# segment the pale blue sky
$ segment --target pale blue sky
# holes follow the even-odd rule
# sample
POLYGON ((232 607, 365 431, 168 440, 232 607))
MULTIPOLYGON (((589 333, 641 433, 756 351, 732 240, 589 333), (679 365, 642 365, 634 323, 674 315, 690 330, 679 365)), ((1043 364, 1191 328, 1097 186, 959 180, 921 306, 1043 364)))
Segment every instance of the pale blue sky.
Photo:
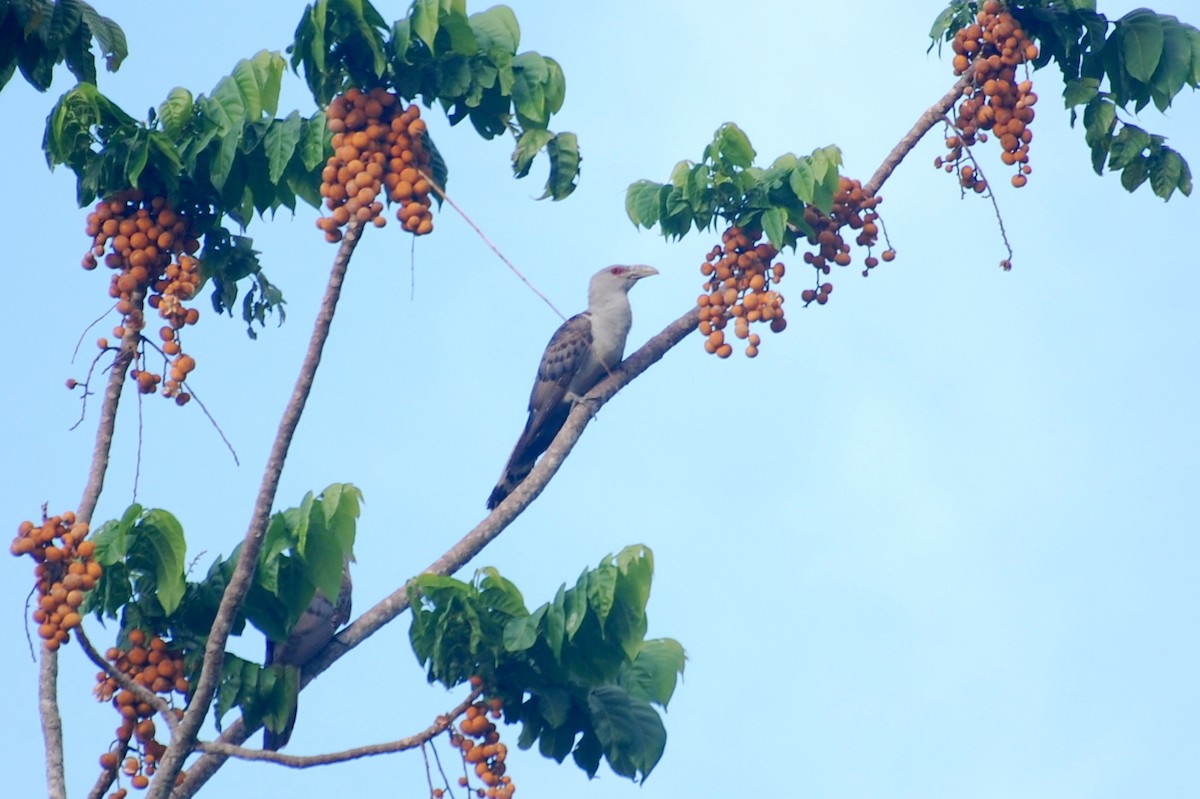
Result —
MULTIPOLYGON (((690 659, 667 719, 668 751, 643 789, 602 770, 599 781, 525 751, 509 756, 519 796, 798 796, 951 799, 1189 796, 1200 790, 1199 491, 1197 201, 1125 194, 1116 177, 1095 178, 1081 136, 1060 109, 1057 69, 1041 71, 1030 185, 1010 190, 994 151, 982 150, 1016 254, 1011 274, 996 268, 1004 253, 990 203, 959 199, 953 180, 932 168, 938 137, 925 141, 885 186, 882 212, 899 257, 864 281, 853 268, 836 274, 830 305, 802 311, 800 258, 785 281, 791 325, 783 336, 767 336, 758 359, 715 360, 691 337, 605 407, 544 496, 472 565, 496 565, 536 605, 605 554, 637 541, 653 548, 658 568, 650 607, 651 635, 679 638, 690 659)), ((578 133, 584 157, 580 189, 562 204, 536 203, 545 167, 520 183, 509 178, 509 146, 426 114, 450 170, 449 191, 498 247, 567 314, 583 308, 587 277, 607 262, 651 263, 663 274, 636 287, 631 350, 689 308, 700 287, 699 264, 717 234, 668 244, 624 218, 624 187, 638 178, 665 180, 677 159, 698 157, 717 126, 732 119, 745 128, 763 160, 838 143, 850 174, 865 179, 921 112, 951 85, 949 64, 923 52, 938 4, 774 2, 514 2, 524 47, 557 58, 567 74, 567 101, 554 127, 578 133)), ((426 565, 475 524, 520 427, 537 357, 558 321, 448 208, 417 247, 395 227, 369 232, 354 258, 325 361, 282 480, 280 508, 335 481, 354 482, 364 490, 353 601, 360 613, 426 565)), ((68 362, 77 337, 108 303, 104 277, 77 268, 87 243, 69 172, 47 173, 39 151, 44 117, 67 79, 40 96, 16 79, 0 95, 9 178, 0 205, 10 313, 9 361, 0 395, 3 517, 8 525, 78 503, 92 445, 94 415, 71 434, 79 405, 61 382, 84 371, 68 362)), ((199 365, 192 382, 243 458, 237 468, 198 409, 145 399, 139 501, 176 512, 203 567, 241 539, 276 422, 291 387, 332 256, 306 212, 250 228, 268 274, 288 296, 288 322, 249 342, 240 323, 207 315, 185 340, 199 365)), ((205 92, 243 56, 288 44, 301 4, 98 2, 129 34, 130 57, 118 75, 101 74, 101 89, 137 115, 178 85, 205 92)), ((290 752, 313 753, 410 735, 461 698, 426 686, 409 648, 405 616, 353 652, 304 693, 290 752)), ((233 763, 208 787, 211 796, 301 797, 346 792, 425 796, 423 761, 414 753, 306 772, 233 763)), ((34 680, 21 623, 29 566, 9 559, 3 570, 4 712, 12 796, 43 792, 34 680)), ((90 698, 93 669, 74 646, 61 659, 71 793, 85 795, 117 719, 90 698)), ((117 516, 131 499, 138 418, 132 393, 122 408, 112 467, 96 519, 117 516)), ((1200 98, 1187 89, 1165 118, 1149 108, 1139 124, 1166 135, 1200 171, 1200 98)), ((1155 9, 1200 24, 1195 2, 1154 2, 1155 9)), ((290 79, 281 106, 312 110, 300 79, 290 79)), ((258 657, 261 640, 248 636, 234 650, 258 657)), ((1113 18, 1136 4, 1102 2, 1113 18)), ((379 3, 388 20, 407 6, 379 3)))

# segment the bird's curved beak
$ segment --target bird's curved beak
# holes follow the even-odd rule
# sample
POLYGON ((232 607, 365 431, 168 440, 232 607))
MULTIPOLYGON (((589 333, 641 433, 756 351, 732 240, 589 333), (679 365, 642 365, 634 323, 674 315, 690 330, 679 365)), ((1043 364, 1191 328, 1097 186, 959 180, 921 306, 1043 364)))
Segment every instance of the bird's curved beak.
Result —
POLYGON ((639 280, 646 277, 659 274, 658 270, 653 267, 646 265, 631 265, 629 268, 629 277, 634 280, 639 280))

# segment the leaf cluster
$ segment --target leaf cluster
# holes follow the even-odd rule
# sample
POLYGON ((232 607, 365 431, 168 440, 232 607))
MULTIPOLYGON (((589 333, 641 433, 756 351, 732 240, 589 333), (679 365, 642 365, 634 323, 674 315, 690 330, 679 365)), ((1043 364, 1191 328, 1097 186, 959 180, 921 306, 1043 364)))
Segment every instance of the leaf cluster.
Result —
POLYGON ((716 131, 713 141, 705 147, 700 162, 680 161, 673 170, 668 183, 640 180, 629 186, 626 195, 626 213, 636 226, 648 228, 658 225, 664 237, 680 239, 693 228, 702 233, 721 219, 731 225, 763 230, 776 249, 795 245, 800 235, 816 235, 804 218, 804 210, 809 204, 828 214, 838 187, 841 153, 834 145, 817 149, 809 156, 781 155, 767 169, 753 166, 756 153, 745 133, 733 123, 725 123, 716 131))
POLYGON ((427 667, 429 681, 452 687, 478 674, 492 695, 503 699, 505 722, 523 724, 518 744, 525 749, 537 744, 541 754, 561 762, 569 755, 592 777, 603 757, 619 775, 644 780, 657 763, 665 747, 666 733, 655 705, 666 708, 684 666, 684 650, 674 639, 647 639, 646 607, 653 573, 653 555, 645 546, 630 546, 581 574, 573 587, 561 586, 553 599, 530 613, 518 588, 492 568, 480 570, 471 582, 424 574, 410 583, 414 614, 409 636, 419 661, 427 667))
POLYGON ((565 96, 565 76, 556 60, 531 51, 519 52, 520 30, 515 14, 506 5, 467 15, 466 0, 415 0, 406 16, 389 25, 367 0, 321 0, 306 7, 290 50, 292 67, 302 73, 320 106, 349 87, 389 86, 405 99, 442 105, 452 126, 467 119, 486 140, 511 131, 517 142, 512 158, 515 177, 526 176, 535 157, 545 150, 551 165, 543 196, 562 200, 574 190, 579 176, 580 155, 575 134, 551 132, 548 127, 552 115, 560 110, 565 96))
MULTIPOLYGON (((1161 112, 1166 110, 1185 86, 1200 87, 1200 30, 1173 17, 1139 7, 1114 21, 1097 12, 1095 0, 1037 0, 1006 5, 1040 49, 1034 68, 1041 68, 1052 61, 1060 67, 1065 85, 1064 100, 1074 126, 1078 107, 1083 105, 1083 127, 1094 170, 1100 175, 1107 169, 1121 172, 1121 184, 1131 193, 1148 180, 1154 194, 1166 200, 1177 190, 1188 196, 1192 188, 1190 168, 1180 153, 1165 145, 1165 137, 1151 133, 1118 117, 1118 111, 1138 113, 1151 103, 1161 112)), ((957 30, 973 21, 977 3, 956 0, 939 17, 930 33, 933 40, 952 39, 957 30)))
POLYGON ((318 201, 319 166, 326 156, 327 136, 323 112, 306 119, 295 110, 283 118, 276 117, 280 87, 286 64, 281 54, 264 50, 242 61, 208 93, 194 97, 186 88, 174 88, 146 121, 137 120, 88 83, 80 83, 61 97, 49 116, 43 145, 49 165, 65 164, 77 175, 77 198, 80 205, 133 187, 167 199, 189 220, 197 237, 203 239, 204 278, 214 280, 212 299, 215 311, 232 313, 238 296, 238 282, 252 278, 242 304, 242 316, 249 328, 283 303, 282 295, 265 276, 250 240, 229 230, 226 217, 244 231, 254 217, 286 207, 295 210, 297 197, 315 205, 318 201))
MULTIPOLYGON (((228 558, 217 558, 201 581, 188 581, 185 568, 186 546, 182 525, 171 513, 160 509, 147 509, 135 504, 118 520, 107 521, 94 533, 95 558, 104 569, 95 589, 88 593, 83 612, 120 620, 120 641, 127 641, 128 631, 136 628, 161 635, 183 650, 190 678, 196 679, 206 640, 240 552, 240 544, 228 558)), ((318 589, 328 596, 338 596, 344 562, 351 558, 362 493, 350 484, 332 484, 317 498, 310 491, 299 506, 275 513, 269 523, 250 592, 232 631, 240 636, 248 620, 271 640, 284 641, 318 589)), ((217 721, 237 706, 251 725, 261 722, 283 724, 298 689, 298 675, 292 670, 262 666, 227 653, 215 702, 217 721)))
POLYGON ((0 0, 0 90, 6 85, 18 67, 26 81, 39 91, 46 91, 52 83, 54 67, 64 62, 78 81, 95 84, 97 78, 96 57, 91 44, 94 39, 98 43, 108 71, 115 72, 128 53, 124 32, 114 21, 101 15, 89 3, 78 0, 0 0))

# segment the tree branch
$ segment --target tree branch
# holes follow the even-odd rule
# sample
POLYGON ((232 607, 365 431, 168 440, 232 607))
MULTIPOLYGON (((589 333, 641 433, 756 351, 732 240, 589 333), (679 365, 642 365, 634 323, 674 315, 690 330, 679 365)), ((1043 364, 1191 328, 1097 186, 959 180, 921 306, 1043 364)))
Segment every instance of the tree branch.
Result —
POLYGON ((199 742, 197 748, 207 753, 218 754, 224 758, 233 757, 241 759, 270 762, 299 769, 344 762, 365 757, 398 752, 419 747, 450 727, 454 720, 464 714, 483 692, 483 688, 475 688, 466 699, 448 713, 439 716, 433 724, 420 732, 396 741, 367 745, 338 752, 307 756, 289 755, 278 752, 246 748, 222 742, 199 742))
POLYGON ((329 332, 351 255, 359 239, 364 224, 355 219, 348 227, 334 260, 324 297, 316 318, 309 346, 290 399, 281 418, 277 434, 268 459, 240 556, 224 593, 207 640, 202 668, 187 709, 158 768, 146 799, 164 799, 174 786, 176 777, 195 744, 199 729, 207 714, 220 678, 227 640, 237 615, 251 586, 258 558, 286 457, 310 392, 329 332))
POLYGON ((904 135, 884 160, 862 189, 867 196, 875 195, 895 169, 926 133, 946 115, 971 82, 971 74, 968 72, 962 76, 940 100, 923 112, 909 132, 904 135))
MULTIPOLYGON (((140 325, 129 324, 115 356, 106 386, 88 478, 76 515, 78 522, 89 522, 102 490, 108 464, 118 406, 126 371, 133 360, 140 337, 140 325)), ((58 653, 42 646, 39 673, 39 709, 46 751, 47 795, 52 799, 65 799, 66 793, 62 727, 62 722, 57 700, 58 653)), ((142 307, 143 293, 137 292, 130 298, 140 316, 142 307)))

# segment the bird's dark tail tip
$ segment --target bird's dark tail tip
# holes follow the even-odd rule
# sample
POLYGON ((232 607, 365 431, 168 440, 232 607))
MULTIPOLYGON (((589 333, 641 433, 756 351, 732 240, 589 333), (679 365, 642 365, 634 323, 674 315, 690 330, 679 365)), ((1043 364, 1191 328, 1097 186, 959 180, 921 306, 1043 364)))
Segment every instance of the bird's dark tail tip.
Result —
POLYGON ((510 494, 510 489, 502 482, 493 489, 487 500, 487 510, 493 510, 510 494))

